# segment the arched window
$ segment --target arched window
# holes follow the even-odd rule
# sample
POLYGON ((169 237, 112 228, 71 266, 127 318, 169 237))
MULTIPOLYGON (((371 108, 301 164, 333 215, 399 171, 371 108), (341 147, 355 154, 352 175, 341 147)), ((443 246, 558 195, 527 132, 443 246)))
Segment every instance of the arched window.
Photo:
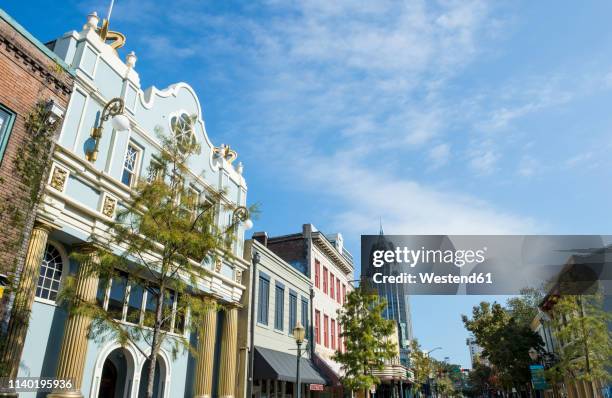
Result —
POLYGON ((193 127, 193 118, 186 113, 182 112, 180 114, 172 116, 170 120, 171 129, 178 144, 180 149, 184 151, 190 146, 195 144, 195 137, 193 127))
POLYGON ((59 290, 63 269, 63 259, 59 250, 55 245, 48 243, 46 247, 44 256, 41 264, 36 293, 36 297, 52 301, 55 301, 59 290))

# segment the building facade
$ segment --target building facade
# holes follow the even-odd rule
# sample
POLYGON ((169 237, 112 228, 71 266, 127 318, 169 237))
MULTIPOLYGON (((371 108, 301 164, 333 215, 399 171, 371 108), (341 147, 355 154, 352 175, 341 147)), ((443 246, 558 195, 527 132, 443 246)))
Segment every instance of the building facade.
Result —
MULTIPOLYGON (((413 332, 410 301, 410 292, 408 288, 409 284, 385 283, 379 284, 370 284, 369 288, 375 289, 379 297, 384 298, 387 304, 383 316, 389 320, 393 320, 396 324, 398 335, 398 343, 401 364, 406 367, 410 367, 410 343, 413 339, 413 332)), ((395 246, 385 236, 381 225, 379 234, 376 242, 372 247, 371 252, 378 250, 395 250, 395 246)), ((376 270, 385 275, 397 275, 403 273, 402 268, 406 265, 393 262, 385 262, 382 268, 376 270)), ((362 275, 367 276, 366 281, 371 281, 373 276, 369 274, 374 271, 374 267, 366 267, 362 269, 362 275)), ((372 253, 369 254, 371 259, 372 253)))
POLYGON ((470 337, 466 339, 466 344, 468 348, 470 354, 471 364, 472 368, 475 368, 477 364, 481 364, 487 366, 491 366, 488 360, 482 357, 483 348, 478 345, 474 337, 470 337))
MULTIPOLYGON (((75 288, 80 299, 92 302, 96 299, 105 310, 117 309, 126 327, 140 323, 150 308, 152 293, 133 284, 126 275, 102 284, 91 270, 95 270, 100 261, 91 249, 92 238, 109 239, 108 225, 129 202, 135 182, 147 179, 162 146, 156 133, 161 131, 178 139, 195 140, 201 147, 201 152, 190 159, 187 184, 200 201, 217 192, 215 224, 222 230, 233 223, 235 213, 232 209, 245 208, 247 189, 240 164, 232 164, 237 154, 224 145, 215 147, 208 137, 198 96, 188 84, 178 83, 162 90, 153 87, 142 89, 136 67, 136 55, 131 51, 123 61, 117 52, 126 39, 121 33, 107 31, 108 27, 92 12, 80 31, 70 31, 48 45, 61 61, 75 70, 74 88, 52 158, 49 178, 45 181, 43 202, 38 209, 27 252, 23 275, 34 276, 19 289, 30 298, 31 323, 27 329, 9 329, 8 341, 22 345, 20 356, 11 358, 15 376, 64 378, 73 380, 73 389, 53 392, 52 397, 141 397, 146 383, 147 345, 136 342, 121 343, 115 340, 87 334, 91 321, 86 315, 70 313, 57 299, 68 275, 74 276, 75 288), (111 104, 128 120, 127 126, 105 120, 104 115, 111 104), (100 125, 99 137, 91 133, 100 125), (84 260, 75 261, 74 253, 84 260)), ((236 393, 239 348, 237 343, 238 313, 244 290, 242 274, 250 264, 242 259, 244 230, 248 222, 236 226, 236 240, 232 245, 233 256, 211 261, 207 259, 191 259, 204 270, 191 288, 197 297, 211 306, 194 334, 184 327, 185 322, 173 317, 168 338, 186 338, 199 354, 193 357, 188 351, 173 352, 171 343, 162 345, 154 382, 155 397, 234 397, 236 393)), ((25 392, 20 397, 33 397, 37 394, 25 392)), ((112 248, 120 254, 122 247, 112 248)))
MULTIPOLYGON (((245 241, 245 258, 252 258, 257 254, 258 263, 244 275, 249 281, 245 298, 250 297, 250 307, 245 305, 239 315, 240 325, 239 346, 249 346, 252 350, 253 372, 252 376, 253 384, 251 395, 256 398, 267 398, 296 397, 297 351, 297 343, 293 331, 299 323, 308 331, 310 322, 312 282, 304 271, 293 267, 271 251, 267 246, 267 236, 265 232, 253 234, 253 239, 245 241), (248 333, 249 327, 253 327, 252 345, 248 333), (254 318, 250 321, 251 313, 254 318)), ((301 397, 307 398, 311 397, 311 385, 323 386, 328 383, 312 361, 308 346, 310 340, 307 334, 306 339, 301 345, 300 373, 301 385, 301 397)), ((248 384, 248 365, 245 377, 239 378, 248 384)))
POLYGON ((384 369, 380 371, 376 370, 372 373, 379 378, 381 382, 376 388, 375 392, 375 396, 381 398, 406 398, 411 397, 412 386, 414 381, 412 371, 401 362, 400 353, 400 333, 396 326, 393 332, 386 340, 390 342, 396 346, 396 352, 394 357, 385 361, 384 369))
MULTIPOLYGON (((0 186, 0 223, 4 232, 0 235, 0 325, 0 333, 6 329, 14 292, 10 287, 17 285, 34 220, 31 214, 36 211, 36 201, 31 200, 31 194, 39 189, 37 181, 25 181, 16 168, 15 163, 28 149, 32 149, 34 132, 28 121, 31 116, 39 113, 39 104, 44 107, 43 112, 56 119, 49 122, 55 128, 61 121, 73 87, 74 74, 73 70, 0 8, 0 186)), ((46 157, 52 152, 49 145, 40 156, 46 157)), ((49 171, 46 168, 39 171, 43 174, 49 171)))
POLYGON ((304 224, 301 233, 268 238, 268 248, 294 267, 307 275, 313 284, 313 291, 310 335, 314 337, 310 345, 315 365, 323 371, 330 384, 322 391, 317 393, 321 396, 342 396, 343 392, 340 380, 342 373, 341 365, 333 360, 335 350, 343 350, 343 343, 340 336, 341 330, 338 320, 338 312, 342 307, 354 281, 354 268, 352 255, 344 248, 342 234, 326 235, 319 231, 311 224, 304 224))

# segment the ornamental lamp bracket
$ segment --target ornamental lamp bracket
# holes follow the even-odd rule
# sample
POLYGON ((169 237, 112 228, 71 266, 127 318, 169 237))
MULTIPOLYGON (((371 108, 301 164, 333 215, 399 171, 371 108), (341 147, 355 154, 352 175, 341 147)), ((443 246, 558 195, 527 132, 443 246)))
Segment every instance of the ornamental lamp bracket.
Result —
POLYGON ((104 122, 111 118, 112 127, 118 131, 124 131, 130 129, 130 121, 124 113, 125 109, 123 98, 113 98, 104 106, 97 125, 92 130, 91 137, 94 141, 93 148, 86 149, 86 158, 91 162, 96 162, 98 153, 100 141, 102 137, 103 125, 104 122))

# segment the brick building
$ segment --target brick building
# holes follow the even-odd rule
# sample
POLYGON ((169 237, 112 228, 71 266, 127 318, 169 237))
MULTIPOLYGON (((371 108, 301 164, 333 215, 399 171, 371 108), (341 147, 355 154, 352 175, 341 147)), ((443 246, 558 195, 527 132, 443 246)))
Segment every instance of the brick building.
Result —
MULTIPOLYGON (((30 185, 26 185, 15 170, 15 161, 19 148, 25 148, 31 137, 26 128, 27 117, 41 100, 45 103, 50 116, 61 118, 68 104, 74 81, 74 75, 67 65, 0 8, 0 223, 2 230, 0 237, 0 277, 2 286, 15 280, 21 268, 34 222, 33 215, 36 209, 30 206, 30 185), (16 222, 15 213, 19 216, 16 222)), ((11 296, 10 288, 3 291, 0 301, 0 319, 5 327, 8 316, 6 309, 10 308, 11 296)))

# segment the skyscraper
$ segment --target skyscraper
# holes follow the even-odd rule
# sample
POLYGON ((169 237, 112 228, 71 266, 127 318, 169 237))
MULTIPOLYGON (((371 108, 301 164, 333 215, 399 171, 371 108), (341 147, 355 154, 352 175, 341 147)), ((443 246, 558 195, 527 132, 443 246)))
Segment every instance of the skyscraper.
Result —
MULTIPOLYGON (((386 299, 387 305, 383 314, 385 318, 396 322, 399 333, 399 340, 400 360, 402 365, 409 366, 410 352, 410 342, 413 338, 413 331, 411 315, 410 297, 410 293, 406 284, 400 283, 381 283, 370 287, 377 291, 379 296, 386 299)), ((369 258, 372 258, 373 251, 378 250, 394 250, 395 246, 386 238, 381 224, 378 239, 371 249, 369 258)), ((384 275, 397 275, 401 273, 401 265, 387 262, 375 272, 380 272, 384 275)), ((366 280, 371 280, 373 267, 362 267, 362 274, 366 280)))

